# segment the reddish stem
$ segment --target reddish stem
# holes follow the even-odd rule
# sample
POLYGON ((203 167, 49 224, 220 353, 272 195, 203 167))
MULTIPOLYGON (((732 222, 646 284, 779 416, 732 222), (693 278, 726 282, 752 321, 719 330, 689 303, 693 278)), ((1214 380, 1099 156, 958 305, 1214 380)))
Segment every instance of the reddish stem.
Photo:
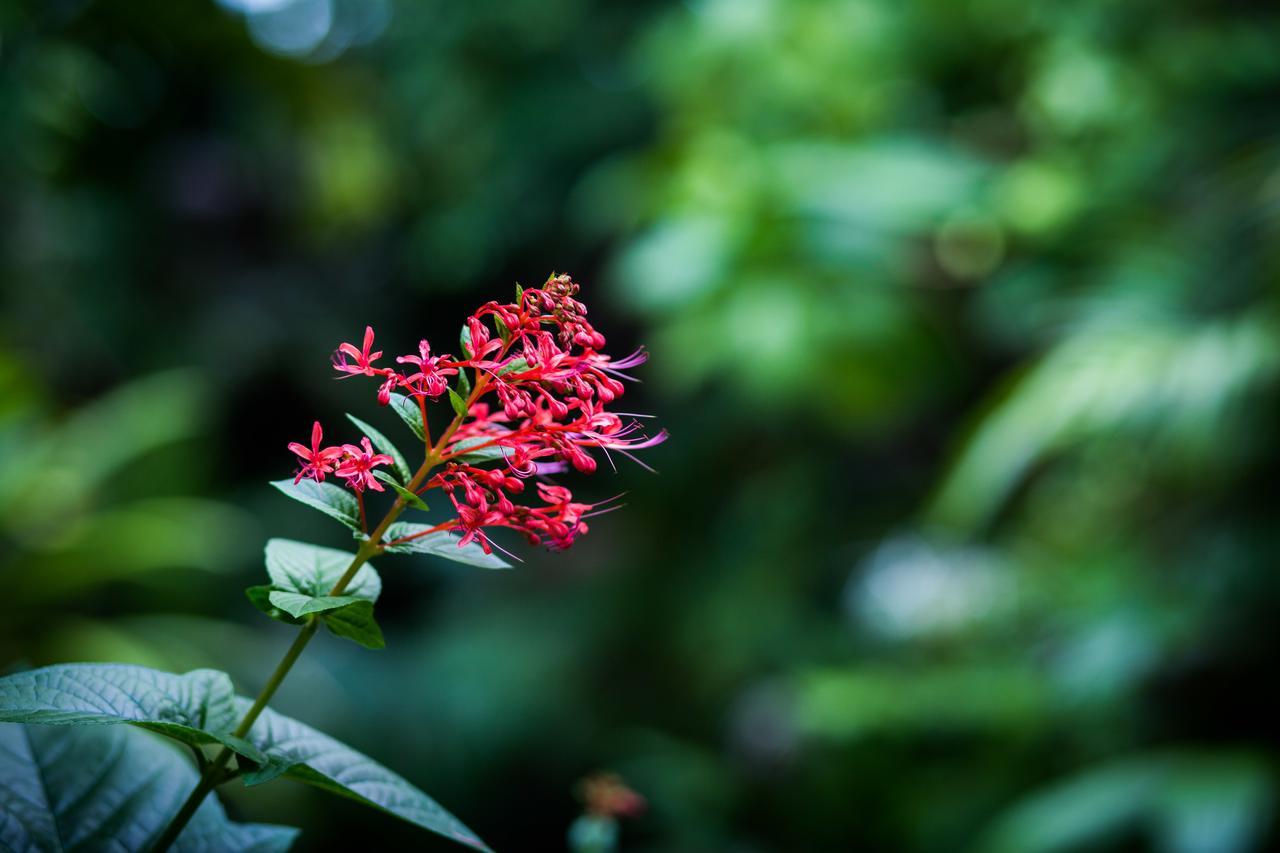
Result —
POLYGON ((432 527, 407 536, 401 537, 390 541, 384 544, 393 546, 401 544, 451 527, 455 522, 455 520, 450 520, 436 525, 432 527))
POLYGON ((432 447, 432 442, 429 424, 427 414, 425 396, 418 396, 418 398, 424 433, 424 441, 427 448, 432 447))

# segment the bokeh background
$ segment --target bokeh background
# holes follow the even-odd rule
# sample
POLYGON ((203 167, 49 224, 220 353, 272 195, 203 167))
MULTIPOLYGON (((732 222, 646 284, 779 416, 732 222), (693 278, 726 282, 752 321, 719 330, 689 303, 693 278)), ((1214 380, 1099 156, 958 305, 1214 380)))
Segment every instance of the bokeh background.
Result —
MULTIPOLYGON (((1275 848, 1280 705, 1277 387, 1280 369, 1280 19, 1266 2, 775 0, 668 2, 348 0, 6 0, 0 4, 0 557, 6 604, 0 651, 4 665, 121 659, 176 670, 213 665, 254 693, 289 639, 243 600, 270 534, 343 545, 344 531, 266 487, 293 470, 285 442, 304 437, 314 416, 344 436, 344 410, 397 434, 365 385, 333 382, 327 354, 371 322, 390 353, 411 351, 422 335, 450 347, 465 311, 557 270, 573 273, 616 352, 644 342, 653 354, 625 408, 655 413, 673 438, 646 456, 660 474, 630 466, 575 485, 595 500, 626 491, 626 504, 565 555, 531 553, 515 573, 490 573, 426 559, 383 559, 385 652, 324 639, 310 649, 274 704, 374 755, 429 792, 499 850, 563 850, 578 778, 604 768, 624 775, 651 807, 622 831, 623 851, 1147 851, 1237 853, 1275 848)), ((449 843, 310 789, 279 782, 251 799, 228 786, 233 814, 305 827, 298 849, 451 849, 449 843)))

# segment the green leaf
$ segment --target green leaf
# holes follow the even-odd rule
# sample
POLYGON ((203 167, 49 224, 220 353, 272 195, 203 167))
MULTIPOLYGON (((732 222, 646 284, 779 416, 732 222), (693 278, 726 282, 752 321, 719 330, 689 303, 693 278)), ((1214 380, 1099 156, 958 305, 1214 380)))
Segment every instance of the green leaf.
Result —
POLYGON ((254 606, 269 617, 288 624, 297 625, 302 624, 304 620, 294 618, 270 602, 270 595, 273 589, 272 585, 255 585, 246 588, 245 592, 248 599, 254 606))
MULTIPOLYGON (((483 842, 428 796, 397 775, 363 755, 301 723, 266 708, 244 741, 224 734, 253 704, 245 697, 231 697, 229 680, 225 674, 202 669, 180 676, 136 666, 114 664, 66 664, 0 678, 0 721, 71 725, 127 723, 154 730, 196 745, 221 741, 256 764, 242 775, 247 784, 260 784, 282 775, 356 800, 480 850, 488 850, 483 842)), ((183 798, 190 786, 179 786, 176 797, 183 798)))
MULTIPOLYGON (((370 564, 363 564, 341 595, 331 595, 330 591, 352 563, 354 555, 341 551, 283 539, 271 539, 265 549, 267 570, 272 582, 267 593, 268 610, 255 600, 255 605, 275 618, 282 618, 271 611, 278 610, 285 618, 280 621, 298 620, 311 614, 320 614, 333 633, 372 648, 381 648, 385 645, 381 632, 372 616, 373 606, 381 591, 380 577, 370 564)), ((260 588, 256 588, 250 599, 261 598, 260 588)))
POLYGON ((347 417, 360 430, 369 437, 378 451, 391 457, 393 461, 393 467, 402 483, 408 483, 412 478, 412 472, 405 458, 394 444, 379 431, 348 412, 347 417))
POLYGON ((518 306, 522 304, 522 300, 524 289, 522 285, 517 282, 515 288, 516 297, 515 301, 518 306))
POLYGON ((292 480, 285 479, 271 482, 271 484, 287 496, 314 508, 336 519, 353 530, 361 530, 358 504, 356 498, 348 491, 332 483, 319 483, 309 479, 304 479, 295 484, 292 480))
POLYGON ((509 341, 511 336, 511 331, 501 317, 495 314, 494 319, 495 326, 501 340, 505 343, 509 341))
POLYGON ((358 600, 327 613, 323 617, 326 626, 337 636, 350 639, 368 648, 380 649, 385 647, 385 641, 380 628, 373 616, 373 603, 365 600, 358 600))
POLYGON ((397 494, 404 499, 407 505, 425 511, 429 509, 426 503, 422 500, 420 496, 401 485, 387 473, 382 471, 374 471, 374 476, 391 487, 397 494))
MULTIPOLYGON (((266 765, 244 775, 245 784, 254 785, 282 776, 326 790, 389 813, 418 826, 482 851, 489 849, 478 837, 436 802, 401 777, 347 746, 295 720, 276 713, 268 707, 256 722, 248 738, 268 756, 266 765)), ((249 707, 249 700, 241 699, 243 710, 249 707)))
POLYGON ((355 602, 372 603, 351 595, 329 596, 310 596, 299 593, 277 590, 273 590, 268 594, 271 604, 295 618, 300 618, 313 613, 322 613, 345 607, 355 602))
MULTIPOLYGON (((352 563, 354 555, 343 551, 280 538, 270 539, 265 548, 265 559, 268 574, 275 589, 299 593, 312 597, 326 596, 352 563)), ((381 579, 371 564, 364 563, 342 593, 347 596, 376 602, 381 590, 381 579)))
MULTIPOLYGON (((392 553, 405 553, 428 554, 486 569, 508 569, 510 565, 494 554, 488 554, 474 541, 463 547, 458 547, 459 535, 446 531, 436 531, 397 545, 386 545, 386 551, 392 553)), ((398 522, 389 526, 384 536, 385 543, 427 530, 429 526, 404 522, 398 522)))
POLYGON ((460 344, 463 355, 468 359, 473 357, 473 353, 471 347, 472 340, 469 325, 464 323, 460 333, 460 344))
POLYGON ((196 670, 181 676, 137 666, 119 664, 66 664, 0 677, 0 722, 72 725, 129 723, 195 746, 219 742, 260 765, 265 759, 261 753, 230 735, 238 719, 231 681, 225 673, 212 670, 196 670))
MULTIPOLYGON (((70 728, 0 724, 0 847, 9 850, 150 850, 197 782, 199 775, 186 757, 165 742, 127 726, 70 728)), ((297 829, 261 824, 241 824, 230 821, 216 796, 207 797, 170 849, 183 853, 218 850, 276 853, 288 850, 298 833, 297 829)))
POLYGON ((452 389, 448 389, 449 400, 454 411, 460 417, 465 417, 467 413, 467 406, 465 401, 457 392, 452 389))
POLYGON ((250 596, 255 605, 273 618, 295 625, 302 624, 309 614, 320 614, 325 623, 335 635, 353 640, 369 648, 382 648, 386 645, 380 629, 373 617, 373 601, 349 595, 335 596, 310 596, 299 593, 274 590, 269 586, 251 587, 254 594, 250 596))
POLYGON ((1147 827, 1152 844, 1132 846, 1173 851, 1213 850, 1217 853, 1242 853, 1265 848, 1274 789, 1269 768, 1261 757, 1230 750, 1205 751, 1183 748, 1142 751, 1106 760, 1096 761, 1017 798, 991 821, 971 849, 980 853, 1059 853, 1070 850, 1106 849, 1105 841, 1123 837, 1137 827, 1147 827), (1213 834, 1204 833, 1206 826, 1215 826, 1213 834))
POLYGON ((425 431, 421 408, 417 400, 405 395, 393 393, 390 397, 390 405, 404 422, 409 426, 418 440, 425 441, 425 431))
POLYGON ((459 368, 457 376, 457 393, 464 399, 468 398, 471 394, 472 388, 469 377, 465 368, 459 368))
POLYGON ((469 464, 478 464, 502 459, 511 454, 512 450, 501 445, 493 444, 491 438, 483 436, 463 438, 449 447, 449 454, 459 454, 451 457, 451 461, 465 462, 469 464), (472 452, 467 449, 473 447, 479 447, 472 452), (478 445, 487 445, 482 447, 478 445))
POLYGON ((496 372, 496 375, 501 376, 512 373, 519 372, 523 372, 529 370, 530 366, 524 357, 519 357, 509 362, 496 372))

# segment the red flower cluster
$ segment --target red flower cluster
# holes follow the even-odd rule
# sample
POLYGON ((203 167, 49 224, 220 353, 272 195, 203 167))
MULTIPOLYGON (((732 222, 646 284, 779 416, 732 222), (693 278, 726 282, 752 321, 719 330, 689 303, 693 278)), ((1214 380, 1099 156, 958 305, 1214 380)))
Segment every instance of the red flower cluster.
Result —
POLYGON ((485 469, 451 463, 431 481, 430 487, 439 487, 447 494, 457 513, 455 529, 463 533, 460 546, 477 540, 486 551, 491 548, 483 529, 487 527, 507 527, 523 533, 532 545, 546 544, 553 550, 562 550, 570 546, 576 537, 587 532, 588 527, 582 519, 598 508, 598 504, 574 503, 572 493, 566 488, 542 482, 537 483, 537 492, 544 506, 532 507, 513 503, 509 496, 524 491, 524 483, 518 476, 511 476, 512 469, 485 469))
MULTIPOLYGON (((374 332, 366 327, 362 348, 344 342, 334 355, 334 366, 344 377, 363 376, 379 379, 377 400, 385 406, 398 391, 417 401, 425 424, 428 459, 445 465, 418 490, 442 489, 457 512, 451 528, 462 534, 461 546, 476 540, 487 552, 492 548, 484 529, 503 526, 522 532, 531 543, 564 549, 588 529, 583 520, 600 506, 575 502, 569 490, 542 481, 537 484, 538 507, 515 504, 511 497, 523 493, 526 479, 572 469, 589 473, 597 468, 594 450, 627 454, 665 441, 665 430, 648 437, 635 417, 607 411, 624 392, 625 371, 647 360, 642 349, 618 361, 601 352, 607 341, 587 320, 587 308, 576 298, 579 288, 568 275, 550 277, 541 288, 518 289, 515 303, 488 302, 467 319, 462 335, 462 357, 433 353, 427 340, 420 341, 417 354, 399 356, 395 361, 413 370, 374 366, 383 353, 373 350, 374 332), (456 415, 437 443, 432 443, 426 403, 450 392, 451 378, 458 384, 451 397, 456 415), (481 468, 484 458, 500 462, 497 468, 481 468)), ((311 449, 295 443, 289 447, 305 461, 299 476, 322 480, 332 470, 354 489, 381 489, 370 469, 392 461, 368 446, 320 449, 317 423, 311 449)))

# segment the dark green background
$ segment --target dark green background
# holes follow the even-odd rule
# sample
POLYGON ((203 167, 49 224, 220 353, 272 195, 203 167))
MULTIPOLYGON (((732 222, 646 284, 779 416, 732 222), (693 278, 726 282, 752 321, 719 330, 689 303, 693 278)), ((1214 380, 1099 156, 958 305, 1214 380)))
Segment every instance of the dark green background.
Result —
MULTIPOLYGON (((327 354, 371 323, 388 353, 411 352, 422 335, 448 350, 467 311, 557 270, 573 273, 616 354, 645 342, 653 356, 622 408, 655 413, 673 438, 647 455, 658 476, 631 465, 571 484, 590 500, 626 492, 625 504, 566 555, 531 553, 514 574, 402 558, 382 560, 385 652, 320 640, 282 689, 277 707, 349 741, 426 789, 499 850, 562 850, 577 778, 601 768, 619 771, 651 802, 648 815, 623 827, 623 851, 1255 851, 1277 842, 1277 405, 1280 353, 1280 27, 1271 3, 715 0, 696 2, 281 0, 0 2, 0 324, 0 550, 7 608, 0 646, 5 665, 89 659, 230 670, 243 692, 255 692, 289 639, 243 600, 271 534, 342 546, 344 531, 271 491, 316 416, 347 441, 346 410, 393 432, 369 385, 333 382, 327 354)), ((303 826, 301 851, 364 835, 366 849, 449 849, 449 843, 311 790, 280 782, 253 798, 229 789, 233 814, 303 826)))

